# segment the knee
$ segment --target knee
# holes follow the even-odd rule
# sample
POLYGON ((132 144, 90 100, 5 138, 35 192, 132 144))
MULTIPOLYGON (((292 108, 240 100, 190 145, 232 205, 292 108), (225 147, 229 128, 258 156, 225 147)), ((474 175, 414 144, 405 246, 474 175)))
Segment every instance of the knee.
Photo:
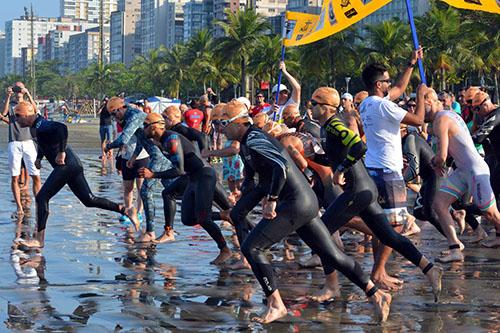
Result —
POLYGON ((254 256, 256 251, 249 241, 246 240, 242 243, 244 244, 241 244, 240 249, 243 255, 249 260, 254 256))

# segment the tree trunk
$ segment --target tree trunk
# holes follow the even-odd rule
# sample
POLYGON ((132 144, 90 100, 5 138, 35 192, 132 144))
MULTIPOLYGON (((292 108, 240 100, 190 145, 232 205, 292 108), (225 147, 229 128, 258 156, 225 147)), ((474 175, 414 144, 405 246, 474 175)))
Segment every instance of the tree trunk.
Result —
POLYGON ((246 66, 245 57, 243 56, 241 56, 241 90, 242 88, 241 96, 242 96, 246 97, 247 93, 246 80, 246 66))

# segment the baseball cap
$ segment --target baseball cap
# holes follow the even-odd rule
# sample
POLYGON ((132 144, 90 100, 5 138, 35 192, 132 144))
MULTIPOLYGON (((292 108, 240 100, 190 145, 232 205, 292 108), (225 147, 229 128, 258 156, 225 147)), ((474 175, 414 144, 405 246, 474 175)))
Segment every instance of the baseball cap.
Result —
MULTIPOLYGON (((286 85, 282 84, 280 84, 279 87, 279 92, 284 91, 288 91, 288 89, 286 85)), ((273 86, 272 90, 272 94, 276 93, 278 90, 278 86, 277 84, 273 86)))
POLYGON ((353 101, 353 96, 349 93, 345 92, 347 93, 344 93, 341 97, 341 99, 345 99, 348 100, 353 101))

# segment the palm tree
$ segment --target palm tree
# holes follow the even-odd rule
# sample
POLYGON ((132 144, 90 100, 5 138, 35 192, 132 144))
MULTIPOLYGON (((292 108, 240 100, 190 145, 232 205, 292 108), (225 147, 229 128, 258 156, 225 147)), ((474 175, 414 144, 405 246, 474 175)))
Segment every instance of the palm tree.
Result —
POLYGON ((202 29, 195 34, 187 43, 186 48, 185 60, 187 64, 190 64, 189 68, 189 72, 195 74, 194 81, 201 78, 204 91, 206 91, 206 86, 207 80, 210 81, 214 79, 217 74, 218 70, 215 65, 214 54, 214 43, 210 31, 206 29, 202 29))
POLYGON ((226 9, 227 18, 227 22, 221 21, 214 22, 221 27, 225 31, 225 36, 220 39, 217 50, 221 58, 224 58, 231 62, 238 58, 241 68, 241 84, 243 95, 246 95, 246 83, 247 65, 250 57, 262 35, 270 30, 270 26, 263 16, 256 13, 255 10, 239 10, 234 13, 226 9))
POLYGON ((187 72, 188 66, 185 61, 186 48, 182 44, 177 44, 171 49, 166 53, 163 59, 165 67, 165 77, 167 84, 167 92, 172 96, 179 98, 181 84, 185 78, 187 72))
POLYGON ((167 66, 164 60, 164 58, 167 53, 167 49, 163 45, 158 48, 150 50, 147 56, 138 56, 135 60, 132 69, 135 73, 137 78, 136 84, 143 91, 151 94, 158 95, 165 84, 165 77, 167 66))
POLYGON ((408 25, 397 19, 393 19, 374 25, 368 25, 366 29, 368 33, 369 40, 369 44, 361 49, 366 56, 360 67, 364 67, 367 62, 377 62, 383 64, 388 70, 391 75, 396 75, 398 66, 406 62, 408 58, 408 54, 411 49, 410 42, 410 31, 408 25))
POLYGON ((98 99, 102 98, 106 93, 112 82, 115 72, 110 64, 94 63, 89 69, 87 76, 87 84, 93 96, 98 99))

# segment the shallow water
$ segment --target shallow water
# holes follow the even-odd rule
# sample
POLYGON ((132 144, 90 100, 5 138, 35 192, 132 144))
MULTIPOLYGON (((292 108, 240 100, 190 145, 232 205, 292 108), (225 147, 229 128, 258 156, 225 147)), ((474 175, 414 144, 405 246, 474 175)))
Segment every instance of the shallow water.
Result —
MULTIPOLYGON (((341 276, 341 298, 331 303, 317 304, 304 301, 303 296, 313 292, 322 285, 322 271, 315 269, 299 269, 297 263, 284 261, 282 246, 276 246, 272 253, 281 291, 291 314, 280 321, 265 326, 249 322, 250 317, 263 310, 263 294, 250 271, 232 272, 208 264, 219 253, 216 245, 201 228, 184 227, 177 219, 175 226, 178 233, 175 242, 146 249, 126 244, 126 230, 119 224, 117 214, 84 207, 66 187, 52 200, 43 256, 31 255, 22 267, 25 274, 34 273, 28 266, 35 267, 37 278, 18 279, 11 258, 11 244, 16 235, 33 231, 35 222, 32 216, 20 222, 11 219, 10 215, 14 209, 7 172, 1 172, 0 179, 3 189, 0 193, 0 310, 1 332, 9 329, 21 331, 81 331, 85 332, 130 331, 199 331, 338 332, 414 332, 498 332, 500 319, 500 251, 467 246, 465 264, 445 265, 444 290, 441 302, 436 305, 424 276, 407 261, 396 255, 389 266, 389 271, 405 280, 404 288, 393 295, 394 300, 389 321, 382 326, 376 323, 372 315, 372 308, 358 289, 341 276)), ((85 173, 94 194, 120 201, 121 185, 119 175, 113 174, 101 175, 98 153, 86 151, 80 155, 85 167, 85 173)), ((422 233, 412 239, 427 257, 435 258, 446 245, 442 238, 428 224, 424 224, 422 233)), ((371 269, 372 255, 354 243, 362 237, 350 234, 345 237, 346 249, 361 262, 366 270, 371 269)), ((7 156, 3 146, 0 155, 0 168, 7 171, 7 156)), ((157 232, 161 231, 163 216, 158 196, 157 232)), ((295 259, 310 255, 306 247, 296 247, 295 259)), ((230 241, 231 232, 225 229, 224 233, 230 241)), ((43 178, 49 172, 45 168, 43 178)))

